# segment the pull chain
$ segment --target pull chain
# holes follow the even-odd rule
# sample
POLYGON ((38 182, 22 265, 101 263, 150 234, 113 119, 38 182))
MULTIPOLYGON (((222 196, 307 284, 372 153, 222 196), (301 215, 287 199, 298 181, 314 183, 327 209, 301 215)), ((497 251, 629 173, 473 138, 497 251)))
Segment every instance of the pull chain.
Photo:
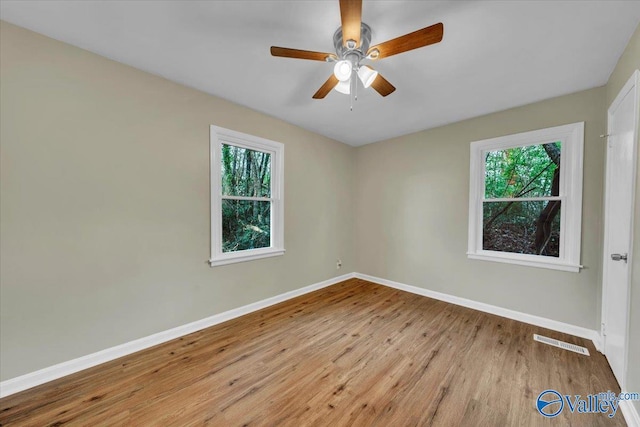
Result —
POLYGON ((353 111, 353 106, 354 98, 357 102, 357 73, 355 69, 353 67, 350 82, 350 98, 351 100, 350 111, 353 111))
POLYGON ((353 111, 353 91, 350 90, 350 111, 353 111))
POLYGON ((358 92, 357 94, 358 86, 357 75, 357 71, 354 67, 352 78, 354 82, 355 101, 359 100, 358 99, 358 92))

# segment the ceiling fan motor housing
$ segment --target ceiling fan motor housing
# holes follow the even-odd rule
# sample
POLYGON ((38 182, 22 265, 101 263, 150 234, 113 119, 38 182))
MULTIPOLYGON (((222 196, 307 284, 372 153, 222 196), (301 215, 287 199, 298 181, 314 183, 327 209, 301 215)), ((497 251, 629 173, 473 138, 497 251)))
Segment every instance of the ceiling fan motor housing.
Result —
POLYGON ((351 49, 344 45, 342 27, 339 27, 334 34, 333 39, 334 44, 338 58, 338 60, 347 60, 351 62, 354 69, 358 69, 360 61, 365 58, 370 45, 371 37, 371 29, 366 23, 361 23, 361 28, 360 45, 351 49))

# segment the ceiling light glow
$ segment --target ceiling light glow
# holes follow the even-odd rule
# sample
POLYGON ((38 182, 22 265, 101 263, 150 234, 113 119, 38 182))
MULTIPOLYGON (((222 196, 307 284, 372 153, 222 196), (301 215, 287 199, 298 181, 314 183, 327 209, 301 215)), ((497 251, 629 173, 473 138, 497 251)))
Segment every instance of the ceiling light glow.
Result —
POLYGON ((352 67, 350 62, 346 60, 341 60, 336 63, 334 67, 334 74, 336 78, 342 82, 349 80, 351 76, 352 67))

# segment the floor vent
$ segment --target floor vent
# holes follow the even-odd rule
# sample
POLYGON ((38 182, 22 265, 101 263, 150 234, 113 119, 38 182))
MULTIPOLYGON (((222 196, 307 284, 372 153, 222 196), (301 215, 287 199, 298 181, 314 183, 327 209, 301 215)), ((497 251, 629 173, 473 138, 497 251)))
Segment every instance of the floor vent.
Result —
POLYGON ((557 347, 567 350, 582 354, 587 356, 591 356, 587 348, 572 344, 561 341, 551 338, 535 334, 534 335, 534 340, 540 342, 557 347))

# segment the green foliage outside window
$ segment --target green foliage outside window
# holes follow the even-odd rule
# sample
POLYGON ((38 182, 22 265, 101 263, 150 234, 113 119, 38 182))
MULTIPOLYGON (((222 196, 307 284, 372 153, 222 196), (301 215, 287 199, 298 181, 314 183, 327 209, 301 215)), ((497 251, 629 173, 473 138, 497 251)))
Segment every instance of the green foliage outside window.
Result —
POLYGON ((223 252, 228 252, 267 247, 271 246, 271 200, 238 200, 231 197, 266 198, 271 198, 271 154, 247 149, 230 145, 222 144, 222 151, 222 216, 223 252))
POLYGON ((485 200, 483 204, 483 249, 488 250, 559 257, 560 237, 560 200, 526 200, 535 197, 551 197, 559 195, 561 143, 555 142, 545 144, 533 145, 488 152, 485 157, 485 200), (509 201, 491 201, 503 198, 514 199, 509 201))
MULTIPOLYGON (((512 148, 504 150, 487 152, 485 162, 485 198, 532 197, 551 196, 551 192, 554 173, 559 164, 555 164, 549 156, 542 145, 533 145, 529 146, 512 148)), ((552 143, 559 152, 560 148, 560 142, 552 143)))

